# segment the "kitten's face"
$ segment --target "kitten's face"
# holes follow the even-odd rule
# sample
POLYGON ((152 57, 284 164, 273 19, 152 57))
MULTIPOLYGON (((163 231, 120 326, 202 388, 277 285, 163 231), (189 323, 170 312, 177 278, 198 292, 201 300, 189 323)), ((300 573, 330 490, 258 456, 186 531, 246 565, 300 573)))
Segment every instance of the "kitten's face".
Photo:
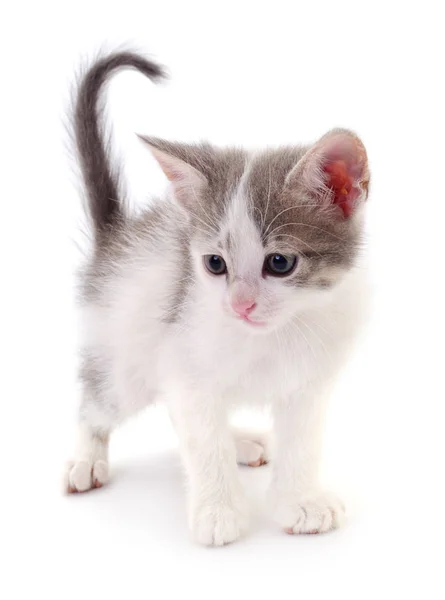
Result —
POLYGON ((283 207, 283 202, 269 204, 266 216, 267 190, 262 190, 259 180, 243 181, 226 205, 226 212, 215 232, 214 225, 205 230, 211 213, 199 215, 200 222, 196 220, 192 245, 193 262, 202 302, 209 303, 246 331, 258 334, 280 328, 293 322, 298 324, 298 314, 321 303, 351 266, 357 250, 360 228, 358 215, 346 227, 333 226, 330 214, 320 215, 319 207, 306 206, 296 193, 287 198, 288 206, 283 207), (261 211, 259 202, 254 204, 255 197, 259 197, 265 192, 266 203, 261 211))
POLYGON ((175 197, 188 213, 190 221, 190 243, 200 302, 251 333, 267 332, 297 321, 299 312, 321 303, 352 266, 358 251, 362 227, 362 208, 367 195, 369 177, 365 148, 355 135, 345 131, 333 131, 310 148, 286 148, 252 155, 236 150, 218 150, 210 146, 185 146, 147 138, 153 153, 172 184, 175 197))

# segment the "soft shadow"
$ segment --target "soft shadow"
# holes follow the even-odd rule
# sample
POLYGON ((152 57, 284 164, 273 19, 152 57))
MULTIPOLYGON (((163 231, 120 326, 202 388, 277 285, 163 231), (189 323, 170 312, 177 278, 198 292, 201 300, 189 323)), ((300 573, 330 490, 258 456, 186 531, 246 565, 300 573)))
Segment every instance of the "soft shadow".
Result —
MULTIPOLYGON (((113 527, 136 530, 141 534, 156 538, 161 544, 178 543, 181 539, 189 543, 189 536, 187 524, 186 505, 185 478, 178 453, 173 450, 163 453, 118 463, 112 465, 111 482, 104 488, 73 497, 77 505, 83 505, 83 510, 93 511, 95 519, 112 521, 113 527)), ((258 468, 240 467, 240 478, 244 486, 250 507, 252 519, 250 534, 261 529, 268 528, 269 517, 266 513, 265 493, 270 475, 269 466, 263 466, 258 468)))

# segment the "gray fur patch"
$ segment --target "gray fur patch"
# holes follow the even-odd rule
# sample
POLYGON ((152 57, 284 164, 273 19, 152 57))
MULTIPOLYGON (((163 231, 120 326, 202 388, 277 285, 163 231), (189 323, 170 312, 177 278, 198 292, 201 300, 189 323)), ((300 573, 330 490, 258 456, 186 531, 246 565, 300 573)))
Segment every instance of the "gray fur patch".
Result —
POLYGON ((264 246, 272 251, 298 255, 303 258, 295 276, 283 280, 286 284, 323 288, 330 287, 339 271, 349 269, 353 264, 361 245, 361 228, 354 218, 344 219, 335 206, 327 207, 317 204, 297 187, 286 185, 286 177, 302 157, 308 148, 302 147, 269 150, 255 156, 249 170, 249 177, 247 183, 247 193, 253 208, 252 215, 262 236, 264 246))

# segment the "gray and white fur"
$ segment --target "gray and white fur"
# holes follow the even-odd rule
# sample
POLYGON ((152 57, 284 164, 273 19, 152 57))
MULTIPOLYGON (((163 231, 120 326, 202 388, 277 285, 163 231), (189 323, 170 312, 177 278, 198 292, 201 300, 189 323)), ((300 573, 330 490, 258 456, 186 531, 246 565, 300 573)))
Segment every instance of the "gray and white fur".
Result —
POLYGON ((228 422, 237 406, 270 406, 273 414, 275 447, 270 498, 275 521, 288 533, 324 532, 340 525, 344 510, 338 498, 320 488, 318 473, 326 397, 361 322, 366 296, 358 263, 369 180, 366 152, 358 136, 347 130, 332 130, 314 144, 250 152, 235 148, 220 149, 209 144, 186 144, 140 136, 170 181, 168 192, 135 218, 127 212, 118 171, 111 167, 110 153, 100 108, 103 87, 111 75, 123 68, 135 68, 154 82, 164 77, 161 67, 135 54, 122 51, 101 58, 86 71, 78 85, 73 114, 74 137, 87 200, 87 211, 95 243, 81 277, 82 357, 78 444, 66 471, 66 490, 79 493, 104 484, 108 481, 108 445, 110 433, 129 416, 158 400, 166 403, 177 432, 189 486, 188 507, 191 532, 198 543, 220 545, 236 540, 248 528, 248 511, 237 473, 237 462, 257 466, 269 461, 267 437, 249 432, 232 432, 228 422))

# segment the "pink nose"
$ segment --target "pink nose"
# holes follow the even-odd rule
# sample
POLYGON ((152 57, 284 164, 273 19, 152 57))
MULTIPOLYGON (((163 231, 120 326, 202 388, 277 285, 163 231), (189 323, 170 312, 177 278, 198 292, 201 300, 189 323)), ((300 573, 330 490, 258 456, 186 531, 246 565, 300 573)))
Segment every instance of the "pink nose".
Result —
POLYGON ((246 300, 233 300, 231 303, 233 310, 240 316, 244 317, 251 313, 256 307, 256 303, 253 300, 250 299, 246 300))

